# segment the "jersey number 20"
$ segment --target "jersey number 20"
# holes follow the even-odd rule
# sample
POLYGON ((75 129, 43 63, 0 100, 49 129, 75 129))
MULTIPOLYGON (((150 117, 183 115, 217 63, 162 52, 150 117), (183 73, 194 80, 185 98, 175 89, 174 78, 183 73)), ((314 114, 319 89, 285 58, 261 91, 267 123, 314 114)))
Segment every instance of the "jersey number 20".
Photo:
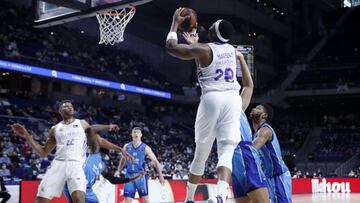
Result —
POLYGON ((222 69, 217 69, 216 72, 217 76, 213 79, 217 81, 220 79, 224 76, 225 81, 228 82, 232 82, 230 83, 234 82, 234 74, 232 69, 230 68, 226 68, 225 71, 222 69))

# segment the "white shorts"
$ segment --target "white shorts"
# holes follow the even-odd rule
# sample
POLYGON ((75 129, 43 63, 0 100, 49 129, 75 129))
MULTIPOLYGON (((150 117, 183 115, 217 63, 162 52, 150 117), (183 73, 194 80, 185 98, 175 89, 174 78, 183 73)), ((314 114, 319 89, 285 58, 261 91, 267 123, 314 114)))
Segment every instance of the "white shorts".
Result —
POLYGON ((240 130, 240 118, 242 107, 242 100, 238 92, 229 91, 227 92, 209 92, 201 96, 201 100, 198 108, 195 125, 195 143, 212 143, 216 137, 218 143, 223 141, 228 142, 239 143, 241 139, 240 130))
POLYGON ((46 198, 51 200, 54 197, 60 197, 64 189, 65 183, 67 184, 70 194, 75 191, 81 191, 86 192, 86 188, 87 182, 84 171, 82 162, 74 161, 63 161, 53 160, 50 167, 47 170, 38 188, 37 196, 40 197, 46 198))

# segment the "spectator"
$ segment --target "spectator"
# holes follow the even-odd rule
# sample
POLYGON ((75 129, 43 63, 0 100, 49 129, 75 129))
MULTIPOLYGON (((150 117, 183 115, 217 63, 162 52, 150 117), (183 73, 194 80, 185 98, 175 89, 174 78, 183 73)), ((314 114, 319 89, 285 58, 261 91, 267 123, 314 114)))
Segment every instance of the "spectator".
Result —
POLYGON ((3 152, 2 157, 0 157, 0 164, 6 163, 4 164, 8 165, 12 165, 12 163, 10 159, 7 154, 8 153, 3 152))
MULTIPOLYGON (((182 93, 181 87, 171 83, 160 73, 153 71, 150 65, 145 63, 141 58, 126 51, 107 47, 107 48, 97 45, 94 38, 89 37, 85 38, 76 34, 72 35, 56 35, 57 29, 52 31, 53 35, 49 35, 46 31, 35 29, 24 22, 27 21, 21 18, 22 14, 30 12, 25 9, 20 9, 6 2, 1 2, 0 12, 2 16, 6 16, 11 20, 0 23, 0 46, 1 50, 0 55, 5 56, 7 58, 28 64, 59 68, 73 72, 86 75, 100 77, 104 79, 115 80, 132 84, 136 84, 157 89, 171 91, 171 92, 182 93), (12 33, 11 37, 8 33, 12 33)), ((62 32, 70 28, 61 27, 62 32)))
POLYGON ((19 156, 21 155, 17 154, 18 153, 14 150, 9 158, 10 158, 11 162, 13 165, 20 162, 19 156))
POLYGON ((11 196, 7 190, 5 186, 3 177, 1 175, 0 177, 0 186, 1 184, 0 198, 2 198, 2 199, 1 203, 5 203, 9 200, 11 196))
POLYGON ((1 166, 0 172, 0 176, 3 177, 10 178, 10 170, 8 169, 6 164, 4 162, 1 166))

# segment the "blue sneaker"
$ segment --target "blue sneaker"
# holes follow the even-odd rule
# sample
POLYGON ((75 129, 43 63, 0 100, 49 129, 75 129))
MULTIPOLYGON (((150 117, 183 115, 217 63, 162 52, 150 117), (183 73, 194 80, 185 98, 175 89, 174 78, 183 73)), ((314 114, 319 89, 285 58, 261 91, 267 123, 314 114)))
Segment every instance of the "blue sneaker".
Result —
POLYGON ((222 195, 219 195, 212 197, 208 199, 208 203, 226 203, 226 197, 225 199, 222 195))

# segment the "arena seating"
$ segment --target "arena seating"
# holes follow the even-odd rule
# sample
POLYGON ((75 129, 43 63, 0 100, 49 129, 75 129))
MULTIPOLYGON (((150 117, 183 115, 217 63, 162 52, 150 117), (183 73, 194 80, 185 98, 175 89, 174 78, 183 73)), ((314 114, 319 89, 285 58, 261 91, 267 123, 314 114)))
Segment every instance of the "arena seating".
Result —
POLYGON ((88 36, 72 31, 73 35, 69 35, 69 29, 64 26, 47 29, 35 29, 28 23, 23 21, 26 15, 31 12, 27 8, 20 9, 9 3, 2 1, 0 11, 0 17, 8 20, 0 22, 0 58, 28 64, 35 65, 77 73, 95 77, 123 82, 177 93, 182 93, 181 87, 173 84, 166 79, 162 74, 151 70, 151 66, 143 61, 140 57, 127 51, 98 45, 95 39, 88 36))

